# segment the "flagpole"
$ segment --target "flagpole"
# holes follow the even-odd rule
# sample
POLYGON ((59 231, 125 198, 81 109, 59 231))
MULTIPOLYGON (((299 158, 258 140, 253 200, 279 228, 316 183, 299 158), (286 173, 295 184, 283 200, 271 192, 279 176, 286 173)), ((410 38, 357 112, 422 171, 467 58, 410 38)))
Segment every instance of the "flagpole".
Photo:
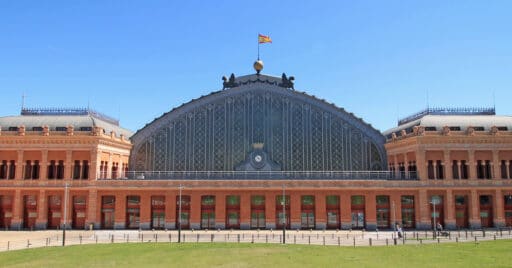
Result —
POLYGON ((257 60, 260 60, 260 48, 259 35, 258 36, 258 41, 257 39, 258 45, 258 51, 257 60))

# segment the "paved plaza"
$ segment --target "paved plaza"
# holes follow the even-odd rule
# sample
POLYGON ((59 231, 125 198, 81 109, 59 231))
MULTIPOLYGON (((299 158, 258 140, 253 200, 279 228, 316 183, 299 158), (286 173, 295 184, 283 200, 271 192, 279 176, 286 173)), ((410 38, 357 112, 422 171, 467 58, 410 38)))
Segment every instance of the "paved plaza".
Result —
MULTIPOLYGON (((359 230, 355 231, 317 230, 287 230, 285 244, 304 244, 334 246, 376 246, 415 245, 438 243, 457 243, 468 242, 477 243, 485 240, 512 239, 511 229, 498 230, 475 231, 465 230, 448 232, 441 236, 433 237, 433 231, 415 231, 405 232, 405 237, 398 239, 395 232, 391 231, 367 232, 359 230)), ((103 230, 81 231, 71 230, 66 232, 65 246, 85 244, 128 243, 178 243, 178 231, 174 230, 170 231, 161 230, 157 231, 117 230, 103 230)), ((183 230, 181 234, 181 243, 271 243, 275 244, 282 243, 283 234, 282 230, 249 230, 245 231, 235 230, 183 230)), ((44 231, 0 231, 0 251, 4 251, 53 246, 62 246, 62 230, 48 230, 44 231)))

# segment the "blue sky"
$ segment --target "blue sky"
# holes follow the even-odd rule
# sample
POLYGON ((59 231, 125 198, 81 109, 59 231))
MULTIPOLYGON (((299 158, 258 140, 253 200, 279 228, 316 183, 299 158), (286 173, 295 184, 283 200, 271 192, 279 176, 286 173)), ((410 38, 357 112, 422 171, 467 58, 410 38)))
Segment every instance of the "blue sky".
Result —
POLYGON ((0 6, 0 116, 19 114, 22 93, 27 95, 25 102, 27 107, 86 107, 89 103, 92 108, 120 119, 123 126, 135 131, 172 108, 221 88, 223 75, 243 75, 253 73, 252 64, 257 55, 257 33, 269 34, 274 42, 261 47, 261 57, 265 64, 264 74, 279 76, 284 72, 295 77, 295 88, 336 104, 383 131, 395 126, 397 119, 426 108, 427 103, 432 107, 451 107, 496 106, 497 114, 512 115, 512 28, 512 1, 294 1, 1 1, 0 6))

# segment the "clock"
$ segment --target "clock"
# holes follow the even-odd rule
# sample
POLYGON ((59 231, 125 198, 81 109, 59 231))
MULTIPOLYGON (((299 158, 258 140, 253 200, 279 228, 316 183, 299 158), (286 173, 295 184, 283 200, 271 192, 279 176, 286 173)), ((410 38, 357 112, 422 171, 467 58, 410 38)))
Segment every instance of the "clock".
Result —
POLYGON ((257 154, 254 158, 255 161, 259 163, 260 162, 263 160, 262 156, 258 154, 258 156, 257 154))

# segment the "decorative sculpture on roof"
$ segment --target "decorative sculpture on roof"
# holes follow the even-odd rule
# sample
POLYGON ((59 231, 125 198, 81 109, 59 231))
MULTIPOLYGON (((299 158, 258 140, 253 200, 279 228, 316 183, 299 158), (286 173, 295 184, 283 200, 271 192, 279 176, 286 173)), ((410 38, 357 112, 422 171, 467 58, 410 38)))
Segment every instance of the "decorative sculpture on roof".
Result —
POLYGON ((232 73, 230 76, 229 81, 226 76, 223 76, 222 79, 224 81, 223 84, 223 90, 229 88, 237 87, 238 85, 235 81, 235 75, 232 73))
POLYGON ((282 75, 282 82, 278 85, 281 87, 294 89, 294 78, 295 77, 291 76, 288 78, 284 72, 282 75))
POLYGON ((467 135, 469 136, 473 136, 475 135, 475 131, 474 127, 470 126, 467 128, 467 135))
POLYGON ((490 130, 491 134, 495 136, 496 135, 498 135, 499 131, 498 127, 496 126, 492 126, 490 130))
POLYGON ((450 127, 448 126, 444 126, 442 130, 442 134, 446 136, 450 135, 450 127))

